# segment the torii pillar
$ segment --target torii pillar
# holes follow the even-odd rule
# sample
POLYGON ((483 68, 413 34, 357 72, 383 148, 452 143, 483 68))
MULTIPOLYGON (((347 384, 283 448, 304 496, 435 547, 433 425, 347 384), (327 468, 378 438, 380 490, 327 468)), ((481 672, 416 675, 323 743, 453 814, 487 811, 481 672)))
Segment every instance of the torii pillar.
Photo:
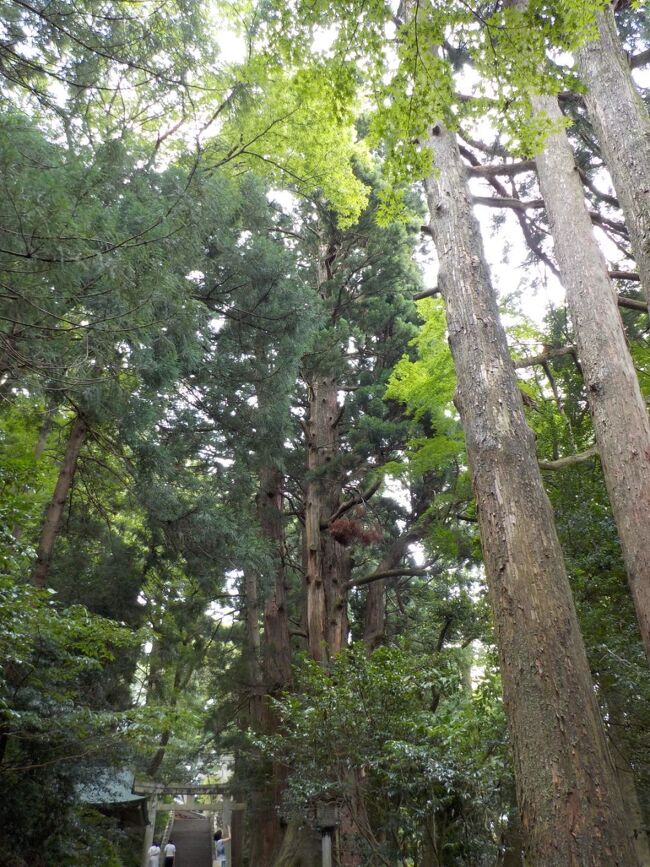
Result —
POLYGON ((154 836, 158 802, 158 795, 155 791, 147 800, 147 812, 149 821, 145 828, 141 867, 149 867, 149 849, 153 842, 154 836))

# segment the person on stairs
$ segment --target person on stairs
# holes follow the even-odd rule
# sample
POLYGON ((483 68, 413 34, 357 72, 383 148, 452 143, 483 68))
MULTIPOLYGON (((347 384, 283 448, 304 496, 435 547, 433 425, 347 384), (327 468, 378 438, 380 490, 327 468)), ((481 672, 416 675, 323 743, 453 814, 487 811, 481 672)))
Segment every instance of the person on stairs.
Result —
POLYGON ((225 843, 231 839, 229 826, 227 829, 228 836, 224 838, 222 830, 217 830, 214 835, 215 851, 215 857, 218 867, 226 867, 226 854, 225 843))

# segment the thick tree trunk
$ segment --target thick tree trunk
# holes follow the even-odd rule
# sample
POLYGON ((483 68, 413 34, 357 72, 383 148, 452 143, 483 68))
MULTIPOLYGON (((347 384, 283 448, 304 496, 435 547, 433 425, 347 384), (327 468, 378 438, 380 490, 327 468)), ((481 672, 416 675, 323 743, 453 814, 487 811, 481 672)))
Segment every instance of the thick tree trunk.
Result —
POLYGON ((525 421, 523 406, 509 354, 458 149, 454 137, 438 126, 430 140, 437 171, 426 181, 432 233, 440 262, 440 285, 447 309, 449 339, 458 379, 456 400, 464 427, 501 663, 505 706, 514 753, 517 789, 527 863, 541 867, 635 865, 635 859, 622 815, 620 791, 597 705, 550 505, 544 490, 536 458, 533 436, 525 421))
POLYGON ((48 507, 41 533, 36 560, 32 574, 32 583, 37 587, 42 588, 46 586, 47 578, 54 546, 59 532, 65 506, 73 481, 80 450, 86 438, 88 429, 86 423, 82 417, 77 415, 74 420, 52 499, 48 507))
POLYGON ((347 636, 347 612, 345 584, 349 577, 350 566, 347 551, 325 529, 329 518, 334 514, 340 503, 341 487, 335 464, 338 453, 338 427, 341 411, 337 401, 337 382, 334 376, 318 374, 309 382, 309 413, 306 425, 309 476, 305 500, 305 535, 307 602, 307 621, 310 653, 315 660, 322 662, 337 654, 345 644, 347 636))
MULTIPOLYGON (((540 187, 545 201, 575 334, 578 354, 587 390, 593 424, 608 493, 618 530, 627 573, 647 657, 650 662, 650 464, 650 421, 628 346, 606 263, 594 235, 569 141, 563 131, 549 137, 544 150, 536 159, 540 187)), ((546 96, 532 96, 533 109, 557 121, 562 117, 557 101, 546 96)))
POLYGON ((263 663, 264 679, 267 692, 272 694, 287 687, 291 676, 291 652, 287 600, 287 583, 284 553, 284 532, 282 508, 282 473, 275 467, 270 466, 261 468, 257 509, 262 532, 271 545, 275 562, 274 580, 270 591, 266 596, 264 608, 264 634, 263 663))
POLYGON ((273 863, 273 867, 321 867, 322 863, 321 858, 320 834, 308 827, 299 825, 296 821, 292 821, 287 827, 281 850, 273 863))
MULTIPOLYGON (((282 472, 275 466, 264 466, 260 469, 257 502, 257 513, 263 535, 270 544, 274 563, 274 572, 270 588, 265 598, 263 644, 261 652, 262 665, 259 674, 263 690, 259 712, 253 722, 255 729, 268 734, 277 731, 277 720, 268 701, 269 697, 288 687, 291 676, 291 653, 288 618, 286 576, 284 556, 284 533, 282 507, 282 472)), ((274 855, 280 850, 284 833, 280 818, 280 806, 286 782, 286 772, 278 763, 272 763, 269 769, 270 778, 264 787, 250 793, 251 808, 249 812, 250 826, 250 860, 252 864, 272 864, 274 855)))
POLYGON ((623 210, 642 286, 646 299, 650 301, 650 116, 633 82, 627 57, 621 48, 613 12, 610 6, 598 14, 597 21, 600 39, 583 45, 576 54, 578 71, 587 88, 585 99, 590 117, 600 144, 603 157, 611 174, 619 202, 623 210))

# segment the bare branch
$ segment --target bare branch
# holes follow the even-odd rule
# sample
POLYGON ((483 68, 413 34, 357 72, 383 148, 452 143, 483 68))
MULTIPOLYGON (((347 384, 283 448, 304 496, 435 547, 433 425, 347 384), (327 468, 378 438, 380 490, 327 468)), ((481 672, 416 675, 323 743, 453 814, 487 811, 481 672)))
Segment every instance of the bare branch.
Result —
POLYGON ((642 299, 634 299, 618 295, 617 300, 618 306, 621 307, 641 312, 648 312, 648 303, 642 299))
POLYGON ((532 209, 544 209, 544 200, 538 199, 523 201, 513 197, 493 196, 475 196, 472 197, 474 204, 497 208, 506 208, 520 211, 524 211, 532 209))
POLYGON ((583 452, 571 455, 552 461, 539 461, 539 465, 540 469, 548 471, 555 471, 584 462, 598 455, 598 450, 596 446, 595 445, 583 452))
POLYGON ((434 288, 424 290, 414 295, 413 298, 414 301, 422 300, 426 298, 438 296, 440 293, 440 289, 437 287, 432 287, 434 288))
POLYGON ((369 486, 365 492, 359 492, 352 497, 340 504, 336 511, 324 522, 321 522, 320 529, 324 530, 335 520, 357 505, 365 504, 379 489, 383 480, 379 478, 369 486))
POLYGON ((625 280, 635 282, 640 282, 640 275, 636 272, 629 271, 623 270, 611 270, 609 273, 610 278, 613 279, 625 280))
POLYGON ((398 577, 421 576, 427 574, 430 567, 409 568, 403 567, 401 568, 390 569, 376 572, 358 579, 353 579, 347 582, 344 587, 344 591, 357 587, 365 586, 380 580, 393 577, 398 577))
POLYGON ((485 165, 473 165, 467 168, 467 172, 470 177, 493 177, 502 175, 512 177, 521 173, 535 170, 536 165, 534 160, 526 160, 509 163, 504 163, 485 165))
POLYGON ((543 364, 552 359, 571 354, 575 355, 575 347, 571 345, 559 347, 550 347, 540 354, 519 359, 514 360, 514 367, 517 369, 528 367, 539 364, 543 364))
MULTIPOLYGON (((496 196, 475 196, 472 197, 474 204, 497 208, 505 208, 517 211, 538 210, 543 209, 545 206, 543 199, 522 200, 512 197, 496 196)), ((595 210, 589 208, 589 213, 593 223, 607 228, 621 236, 627 238, 628 234, 627 228, 623 223, 611 219, 604 216, 595 210)))
POLYGON ((634 55, 629 56, 628 60, 630 68, 635 69, 647 65, 650 61, 650 48, 645 50, 634 55))

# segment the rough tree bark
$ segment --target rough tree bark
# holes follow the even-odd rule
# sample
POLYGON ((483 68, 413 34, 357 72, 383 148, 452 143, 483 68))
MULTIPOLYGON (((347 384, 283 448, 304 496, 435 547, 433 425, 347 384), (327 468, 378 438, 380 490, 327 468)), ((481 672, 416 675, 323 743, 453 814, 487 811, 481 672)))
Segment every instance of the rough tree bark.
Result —
POLYGON ((264 640, 262 656, 264 679, 267 692, 272 694, 286 687, 290 680, 291 670, 291 652, 287 600, 287 582, 284 552, 284 533, 282 507, 282 473, 277 467, 267 466, 261 468, 257 508, 258 515, 263 534, 271 545, 275 562, 274 581, 265 599, 264 610, 264 640))
POLYGON ((650 116, 632 80, 628 59, 621 47, 611 6, 596 15, 600 39, 585 44, 576 53, 578 71, 587 88, 584 98, 601 147, 602 154, 612 177, 618 200, 624 213, 645 297, 650 301, 650 116))
MULTIPOLYGON (((561 131, 548 137, 545 148, 536 159, 540 187, 545 201, 560 270, 575 333, 577 351, 586 385, 595 434, 609 497, 618 530, 628 578, 647 657, 650 662, 650 471, 650 421, 628 346, 606 262, 594 235, 570 144, 565 133, 561 131)), ((533 110, 556 121, 563 119, 557 101, 553 97, 532 95, 533 110)))
POLYGON ((79 454, 87 435, 88 429, 86 421, 78 414, 74 419, 52 499, 48 507, 42 529, 35 563, 31 578, 33 585, 43 589, 46 585, 53 550, 60 528, 65 506, 73 481, 79 454))
POLYGON ((449 339, 458 379, 456 400, 464 427, 500 657, 506 711, 514 753, 517 790, 527 863, 543 867, 635 865, 635 860, 622 813, 620 792, 598 709, 552 513, 536 461, 533 435, 525 421, 523 408, 481 242, 455 137, 438 126, 429 140, 437 170, 426 183, 432 233, 440 262, 440 285, 447 309, 449 339))
POLYGON ((248 715, 253 724, 261 720, 263 713, 263 683, 261 661, 260 617, 257 582, 257 575, 253 569, 246 569, 244 576, 245 620, 245 649, 248 703, 249 704, 248 715))
POLYGON ((347 610, 345 585, 349 577, 350 565, 347 550, 333 538, 326 528, 329 519, 336 511, 340 503, 341 486, 335 467, 339 444, 338 427, 342 411, 337 401, 338 388, 336 378, 328 374, 316 374, 309 383, 309 410, 306 426, 309 476, 305 499, 305 534, 308 632, 310 653, 315 660, 323 662, 337 654, 345 644, 347 636, 347 610))
MULTIPOLYGON (((260 468, 257 501, 257 513, 263 535, 270 545, 274 563, 274 571, 270 587, 264 601, 264 626, 261 647, 257 647, 257 658, 260 662, 255 672, 255 683, 262 687, 259 702, 255 703, 253 725, 257 730, 268 734, 276 731, 278 722, 267 699, 289 686, 291 674, 291 654, 287 602, 286 572, 284 557, 284 533, 282 507, 282 473, 277 467, 269 465, 260 468)), ((266 788, 251 792, 250 829, 250 858, 252 864, 272 864, 275 853, 279 851, 284 834, 280 819, 279 809, 286 780, 285 770, 274 762, 270 768, 270 778, 266 788)), ((256 622, 258 639, 260 625, 256 622)))

